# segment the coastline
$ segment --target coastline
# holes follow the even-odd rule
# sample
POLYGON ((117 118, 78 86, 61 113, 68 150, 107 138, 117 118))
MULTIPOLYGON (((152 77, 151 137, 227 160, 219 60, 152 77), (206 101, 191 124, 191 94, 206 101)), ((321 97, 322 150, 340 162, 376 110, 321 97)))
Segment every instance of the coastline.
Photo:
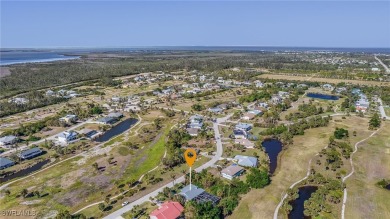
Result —
POLYGON ((61 61, 77 59, 81 58, 81 56, 70 56, 62 55, 65 57, 58 58, 54 58, 40 59, 24 60, 16 61, 12 61, 4 63, 0 61, 0 66, 6 66, 18 64, 38 63, 47 62, 61 61))

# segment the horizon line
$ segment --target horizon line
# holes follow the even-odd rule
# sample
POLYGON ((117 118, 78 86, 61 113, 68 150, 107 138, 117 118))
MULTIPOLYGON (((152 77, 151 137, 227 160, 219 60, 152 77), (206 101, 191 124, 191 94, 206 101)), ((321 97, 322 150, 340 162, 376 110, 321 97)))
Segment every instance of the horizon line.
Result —
POLYGON ((390 45, 389 47, 381 46, 383 47, 364 47, 356 46, 358 47, 350 46, 283 46, 279 45, 275 46, 250 45, 174 45, 176 46, 168 45, 164 46, 160 45, 158 46, 49 46, 27 47, 0 47, 0 52, 1 50, 26 49, 114 49, 119 48, 117 49, 124 48, 166 48, 190 47, 188 48, 195 47, 201 47, 205 48, 210 47, 221 47, 219 48, 228 47, 253 47, 276 48, 311 48, 334 49, 334 48, 341 49, 390 49, 390 45))

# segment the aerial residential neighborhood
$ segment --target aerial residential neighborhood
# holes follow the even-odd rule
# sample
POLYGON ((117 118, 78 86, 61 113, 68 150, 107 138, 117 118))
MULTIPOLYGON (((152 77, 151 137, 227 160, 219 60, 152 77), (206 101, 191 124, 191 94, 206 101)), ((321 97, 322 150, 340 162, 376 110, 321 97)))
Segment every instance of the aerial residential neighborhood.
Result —
POLYGON ((350 219, 361 218, 390 219, 390 83, 390 4, 386 1, 282 1, 69 1, 2 1, 0 5, 1 25, 0 50, 0 218, 79 219, 273 219, 331 218, 350 219))

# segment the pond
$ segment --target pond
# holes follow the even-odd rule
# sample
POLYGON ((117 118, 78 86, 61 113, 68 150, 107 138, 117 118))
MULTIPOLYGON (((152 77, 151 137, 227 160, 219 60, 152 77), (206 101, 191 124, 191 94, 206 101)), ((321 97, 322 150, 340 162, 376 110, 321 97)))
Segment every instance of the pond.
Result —
POLYGON ((338 100, 339 98, 338 96, 325 94, 315 93, 307 93, 307 97, 320 99, 327 100, 338 100))
POLYGON ((282 144, 279 140, 275 139, 271 139, 263 141, 262 145, 265 149, 265 151, 268 155, 270 160, 270 174, 273 174, 276 169, 277 165, 278 158, 278 154, 281 152, 282 148, 282 144))
POLYGON ((29 175, 29 174, 38 170, 42 168, 42 167, 50 162, 50 159, 49 159, 39 162, 32 166, 14 173, 14 174, 6 176, 7 177, 1 178, 0 179, 0 183, 2 183, 10 180, 15 178, 22 177, 29 175))
POLYGON ((298 198, 290 202, 290 203, 292 207, 292 211, 289 213, 288 218, 291 219, 307 219, 311 217, 309 217, 304 215, 304 202, 310 198, 312 193, 313 193, 319 188, 316 186, 305 186, 299 188, 299 193, 298 191, 299 196, 298 198))
POLYGON ((110 140, 111 138, 123 133, 124 132, 131 128, 133 125, 137 123, 138 119, 133 118, 129 118, 121 122, 107 131, 103 134, 94 140, 97 142, 104 142, 110 140))

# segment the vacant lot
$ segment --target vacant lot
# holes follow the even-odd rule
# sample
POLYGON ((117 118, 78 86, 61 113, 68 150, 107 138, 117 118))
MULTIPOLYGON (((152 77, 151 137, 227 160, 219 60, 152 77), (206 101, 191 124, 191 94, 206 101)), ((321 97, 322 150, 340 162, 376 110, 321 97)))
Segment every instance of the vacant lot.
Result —
POLYGON ((370 218, 390 218, 390 191, 377 187, 375 184, 383 178, 390 179, 390 123, 387 121, 379 132, 367 141, 359 145, 358 152, 354 155, 355 173, 346 181, 348 196, 346 207, 345 218, 353 218, 357 219, 370 218))
MULTIPOLYGON (((90 203, 102 200, 108 194, 114 195, 119 193, 119 189, 114 182, 124 182, 129 179, 133 179, 137 180, 140 176, 158 165, 164 153, 165 148, 164 145, 166 137, 176 118, 170 118, 170 121, 165 120, 163 128, 156 133, 151 142, 139 145, 139 149, 131 149, 123 145, 115 139, 113 144, 109 147, 102 148, 106 154, 102 153, 97 153, 93 156, 79 157, 72 159, 57 166, 46 170, 31 177, 23 181, 16 182, 8 187, 12 195, 0 199, 0 210, 13 209, 25 209, 21 203, 28 201, 40 202, 37 204, 33 205, 33 209, 44 215, 50 210, 54 210, 67 209, 73 212, 90 203), (38 191, 43 194, 40 198, 35 196, 23 198, 19 196, 22 190, 27 188, 29 192, 38 191), (93 167, 94 162, 98 168, 93 167)), ((160 111, 152 111, 143 118, 144 124, 152 120, 151 115, 159 115, 160 111)), ((135 135, 128 135, 129 141, 136 142, 141 136, 141 134, 135 135)), ((126 134, 124 136, 120 136, 116 139, 123 139, 126 134)), ((138 125, 134 130, 138 130, 138 125)))

